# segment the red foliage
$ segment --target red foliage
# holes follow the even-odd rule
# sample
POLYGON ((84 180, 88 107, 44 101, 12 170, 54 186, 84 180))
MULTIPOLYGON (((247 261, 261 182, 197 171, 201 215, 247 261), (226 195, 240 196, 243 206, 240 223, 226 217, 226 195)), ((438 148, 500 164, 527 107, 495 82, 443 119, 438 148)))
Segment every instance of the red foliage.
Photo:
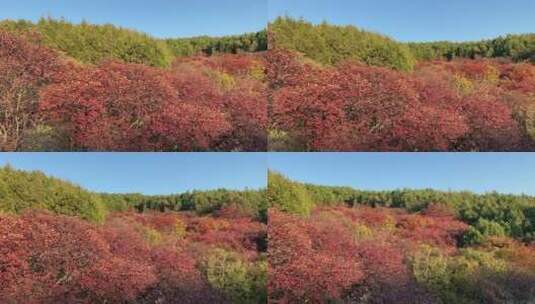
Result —
POLYGON ((231 150, 237 146, 247 147, 247 151, 266 151, 267 147, 267 127, 268 123, 267 106, 267 97, 265 85, 262 83, 248 79, 241 79, 233 89, 223 95, 224 105, 224 109, 229 115, 229 119, 232 123, 232 132, 224 141, 223 150, 231 150))
MULTIPOLYGON (((462 75, 464 77, 475 80, 481 80, 485 79, 492 70, 496 68, 492 61, 488 60, 472 60, 462 59, 444 64, 446 70, 454 74, 462 75)), ((439 66, 442 62, 438 62, 439 66)))
POLYGON ((322 246, 321 242, 316 244, 316 237, 321 236, 322 231, 313 231, 311 225, 304 220, 272 210, 269 215, 269 246, 268 250, 269 258, 269 274, 268 287, 270 299, 279 303, 293 303, 300 302, 323 303, 329 299, 340 298, 346 290, 362 278, 362 273, 356 256, 350 254, 352 247, 344 248, 346 244, 340 243, 341 247, 334 248, 330 246, 322 246))
POLYGON ((524 140, 520 127, 513 117, 513 111, 510 106, 501 99, 498 90, 491 88, 480 88, 464 98, 462 108, 469 125, 470 129, 458 143, 460 150, 470 151, 474 150, 493 151, 509 151, 522 150, 524 140))
POLYGON ((210 288, 208 284, 203 279, 197 268, 197 260, 193 254, 186 252, 181 248, 168 247, 158 247, 152 250, 151 255, 151 260, 155 267, 158 278, 158 284, 151 290, 143 296, 144 303, 173 303, 196 304, 225 303, 223 296, 218 292, 210 288))
POLYGON ((210 249, 220 247, 235 251, 254 262, 258 257, 258 251, 253 240, 265 235, 265 225, 244 218, 235 222, 222 219, 198 218, 191 215, 163 214, 149 214, 145 215, 126 213, 113 215, 102 225, 95 225, 76 218, 39 213, 28 213, 19 217, 11 216, 0 216, 0 303, 125 303, 228 303, 221 291, 216 290, 209 285, 198 266, 210 249), (144 233, 153 228, 161 234, 161 240, 155 244, 148 242, 144 233), (177 223, 185 223, 187 231, 176 231, 177 223), (195 230, 196 225, 207 222, 202 229, 195 230))
MULTIPOLYGON (((73 142, 78 146, 93 150, 113 150, 128 151, 151 150, 174 150, 185 151, 203 149, 208 149, 214 141, 230 130, 231 126, 226 120, 223 112, 206 104, 209 102, 196 98, 191 100, 183 96, 173 85, 178 79, 161 70, 140 65, 108 62, 97 68, 87 68, 64 82, 50 86, 41 94, 41 111, 51 119, 69 125, 73 142)), ((203 93, 197 93, 197 97, 203 93)))
POLYGON ((269 287, 271 300, 278 303, 288 303, 303 300, 313 303, 324 303, 330 300, 336 301, 359 302, 369 298, 370 303, 435 303, 434 297, 416 282, 412 275, 408 259, 413 249, 424 243, 439 247, 445 250, 455 250, 456 238, 467 229, 467 225, 454 219, 452 215, 436 207, 431 207, 427 216, 415 214, 410 215, 403 211, 394 209, 362 207, 356 208, 330 207, 315 209, 310 217, 305 219, 271 210, 269 218, 269 287))
POLYGON ((267 144, 267 93, 263 75, 265 62, 260 55, 227 55, 179 59, 172 69, 161 69, 140 65, 107 61, 97 66, 82 66, 67 62, 55 52, 30 39, 0 32, 0 150, 14 150, 21 147, 21 143, 29 137, 30 147, 34 140, 27 131, 42 125, 52 126, 56 136, 66 134, 63 138, 65 147, 46 147, 52 149, 65 149, 69 147, 78 150, 135 151, 170 151, 225 150, 265 151, 267 144))
POLYGON ((267 117, 265 86, 262 82, 245 75, 243 69, 253 64, 253 59, 235 58, 229 55, 216 59, 197 58, 178 60, 170 71, 140 65, 106 62, 97 67, 86 67, 64 81, 48 87, 41 94, 40 110, 47 119, 60 124, 68 130, 74 146, 90 150, 145 151, 245 150, 250 151, 265 150, 267 117), (228 84, 232 88, 222 89, 215 74, 218 70, 235 72, 239 78, 228 84))
POLYGON ((501 75, 502 81, 502 86, 508 90, 519 91, 528 94, 535 94, 535 65, 526 63, 520 64, 513 64, 502 67, 503 71, 501 75))
POLYGON ((19 218, 0 217, 1 234, 0 241, 0 260, 2 279, 0 285, 0 302, 49 303, 65 302, 70 303, 118 302, 122 300, 133 300, 141 292, 156 282, 152 265, 134 258, 137 252, 129 252, 122 255, 114 255, 110 245, 94 226, 77 219, 43 214, 26 214, 19 218))
POLYGON ((257 67, 262 73, 264 64, 260 57, 249 55, 227 55, 185 58, 177 59, 174 65, 174 75, 184 75, 173 85, 183 93, 183 98, 188 98, 194 100, 205 100, 207 105, 215 105, 228 115, 227 119, 232 125, 232 130, 222 139, 218 148, 224 150, 234 150, 238 147, 247 151, 265 151, 267 146, 267 125, 268 121, 267 110, 267 90, 264 82, 251 76, 252 70, 257 67), (234 82, 229 84, 227 88, 221 88, 207 75, 219 72, 230 74, 234 82))
POLYGON ((288 132, 297 142, 303 142, 301 149, 324 151, 445 151, 454 150, 511 151, 529 149, 527 135, 515 117, 519 105, 512 102, 507 90, 528 95, 535 84, 532 65, 515 64, 512 68, 502 63, 484 60, 479 61, 439 62, 421 64, 415 73, 404 73, 383 68, 371 67, 349 62, 343 63, 336 67, 320 67, 308 64, 297 55, 282 50, 272 50, 268 56, 268 79, 273 90, 270 94, 272 109, 270 113, 270 128, 288 132))
POLYGON ((237 76, 245 76, 249 74, 253 68, 265 66, 261 57, 254 54, 221 54, 214 56, 198 56, 177 58, 175 64, 180 64, 184 63, 195 64, 201 67, 206 67, 228 73, 237 76))
POLYGON ((400 218, 398 224, 399 228, 402 228, 400 235, 407 239, 417 243, 424 243, 429 244, 446 249, 456 247, 458 239, 468 228, 468 225, 448 216, 434 217, 418 215, 407 215, 400 218))
POLYGON ((69 67, 56 53, 37 44, 30 43, 24 39, 5 32, 0 31, 0 151, 11 151, 19 148, 25 132, 39 123, 38 107, 38 91, 43 87, 65 77, 69 67))
POLYGON ((275 128, 289 130, 307 143, 307 148, 314 150, 334 150, 343 151, 362 150, 377 151, 400 150, 447 150, 452 141, 464 133, 466 129, 465 124, 460 120, 454 104, 448 103, 444 100, 435 100, 425 90, 431 85, 423 85, 423 94, 427 94, 424 102, 411 79, 389 69, 367 67, 346 62, 337 69, 310 69, 305 79, 294 79, 287 75, 292 81, 280 84, 281 73, 271 75, 274 87, 283 86, 273 94, 273 109, 272 122, 275 128))
POLYGON ((229 249, 243 254, 252 258, 256 258, 259 248, 259 239, 265 235, 266 227, 264 224, 255 221, 250 218, 227 219, 206 217, 207 218, 192 217, 194 218, 185 218, 186 225, 190 240, 212 246, 229 249))

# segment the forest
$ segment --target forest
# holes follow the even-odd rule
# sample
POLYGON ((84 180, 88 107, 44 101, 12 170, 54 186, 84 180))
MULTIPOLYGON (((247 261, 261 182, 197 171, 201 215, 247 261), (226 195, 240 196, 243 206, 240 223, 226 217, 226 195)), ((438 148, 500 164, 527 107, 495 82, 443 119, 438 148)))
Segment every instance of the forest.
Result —
POLYGON ((345 187, 320 186, 295 182, 276 172, 270 172, 267 195, 270 207, 268 225, 268 286, 270 303, 412 303, 461 303, 465 304, 494 303, 532 303, 535 299, 535 197, 494 193, 478 194, 467 192, 446 192, 431 190, 364 191, 345 187))
POLYGON ((112 25, 72 24, 67 21, 45 18, 37 22, 4 20, 0 22, 0 151, 265 151, 267 146, 267 90, 264 52, 267 48, 267 31, 227 37, 199 37, 179 39, 156 39, 146 34, 112 25))
POLYGON ((259 215, 267 213, 264 190, 233 191, 224 189, 156 197, 144 196, 140 194, 105 194, 88 191, 74 184, 36 172, 21 171, 8 166, 0 168, 0 279, 0 303, 251 303, 267 303, 267 224, 259 215))
POLYGON ((267 56, 269 139, 269 151, 531 151, 535 149, 534 123, 535 87, 535 34, 511 35, 486 41, 459 43, 447 42, 425 43, 402 43, 382 35, 365 31, 353 26, 336 26, 325 23, 315 25, 304 20, 281 16, 269 25, 270 50, 267 56))

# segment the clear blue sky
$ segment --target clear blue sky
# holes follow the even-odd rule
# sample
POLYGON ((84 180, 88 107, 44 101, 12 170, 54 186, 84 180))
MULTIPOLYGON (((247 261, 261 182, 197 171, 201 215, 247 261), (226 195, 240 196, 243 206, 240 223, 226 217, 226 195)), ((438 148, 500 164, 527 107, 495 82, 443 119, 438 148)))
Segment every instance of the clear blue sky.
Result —
POLYGON ((102 192, 122 193, 137 192, 148 194, 170 194, 193 190, 214 189, 218 188, 239 189, 249 188, 256 189, 266 187, 266 158, 264 154, 250 153, 0 153, 0 167, 8 163, 17 168, 27 170, 39 170, 56 177, 71 181, 90 190, 102 192))
POLYGON ((278 171, 295 180, 324 185, 350 186, 361 189, 380 190, 389 190, 401 188, 411 188, 415 189, 430 188, 444 190, 469 190, 480 193, 494 190, 504 193, 523 193, 535 195, 535 154, 499 153, 495 154, 479 153, 429 153, 425 154, 411 153, 300 153, 294 154, 283 153, 268 155, 268 164, 271 169, 278 171))
POLYGON ((0 19, 25 19, 36 20, 44 16, 63 17, 70 21, 78 23, 84 19, 92 23, 109 23, 139 30, 160 37, 185 37, 201 35, 217 36, 256 31, 266 27, 268 15, 267 0, 127 0, 92 0, 88 1, 76 0, 0 0, 1 4, 0 13, 0 19))
POLYGON ((463 41, 490 38, 509 33, 516 33, 535 32, 535 0, 530 0, 269 0, 269 19, 282 15, 287 15, 295 17, 302 17, 315 23, 326 21, 336 24, 352 24, 370 30, 382 33, 402 41, 424 41, 447 40, 463 41))

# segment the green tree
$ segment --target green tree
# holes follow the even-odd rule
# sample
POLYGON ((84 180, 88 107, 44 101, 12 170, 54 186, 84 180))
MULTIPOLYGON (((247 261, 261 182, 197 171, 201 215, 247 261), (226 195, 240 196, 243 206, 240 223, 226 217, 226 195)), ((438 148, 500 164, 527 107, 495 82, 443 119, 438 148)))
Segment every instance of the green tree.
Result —
POLYGON ((279 173, 269 171, 268 176, 268 187, 267 194, 269 206, 278 208, 279 210, 304 216, 308 216, 313 208, 314 203, 303 185, 291 181, 279 173))

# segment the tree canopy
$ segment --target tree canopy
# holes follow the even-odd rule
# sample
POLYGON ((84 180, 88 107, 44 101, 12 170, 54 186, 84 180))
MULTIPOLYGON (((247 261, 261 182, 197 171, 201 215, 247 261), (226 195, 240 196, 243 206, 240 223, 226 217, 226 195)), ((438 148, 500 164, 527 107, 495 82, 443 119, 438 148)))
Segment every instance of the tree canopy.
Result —
POLYGON ((169 67, 176 56, 189 56, 203 54, 210 55, 218 53, 231 53, 263 51, 267 49, 267 35, 265 30, 254 33, 239 35, 219 37, 202 37, 171 39, 159 39, 137 31, 116 26, 111 24, 97 25, 86 22, 75 24, 62 19, 42 18, 36 23, 25 20, 8 20, 0 21, 0 29, 22 35, 37 34, 38 40, 46 46, 58 50, 82 63, 91 64, 98 64, 105 60, 114 59, 129 63, 137 63, 157 67, 169 67))

